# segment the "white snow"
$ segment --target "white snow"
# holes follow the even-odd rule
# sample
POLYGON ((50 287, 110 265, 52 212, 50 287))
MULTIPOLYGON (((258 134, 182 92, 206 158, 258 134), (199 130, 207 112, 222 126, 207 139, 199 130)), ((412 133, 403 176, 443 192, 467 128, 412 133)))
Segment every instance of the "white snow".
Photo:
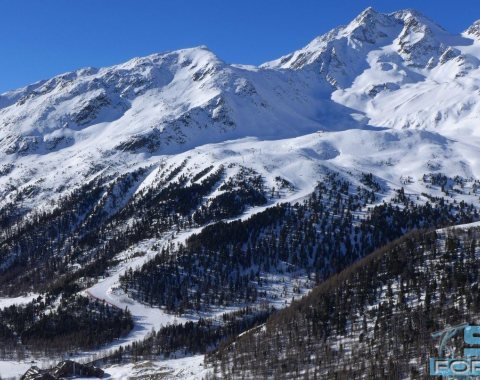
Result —
POLYGON ((201 380, 209 371, 209 369, 205 368, 203 363, 204 355, 196 355, 196 356, 177 359, 173 359, 160 361, 147 361, 131 364, 110 366, 105 368, 106 373, 108 373, 112 379, 128 379, 134 376, 163 375, 162 379, 172 379, 201 380))
POLYGON ((28 294, 28 295, 10 298, 1 298, 0 296, 0 309, 14 305, 20 305, 28 303, 39 296, 39 294, 28 294))

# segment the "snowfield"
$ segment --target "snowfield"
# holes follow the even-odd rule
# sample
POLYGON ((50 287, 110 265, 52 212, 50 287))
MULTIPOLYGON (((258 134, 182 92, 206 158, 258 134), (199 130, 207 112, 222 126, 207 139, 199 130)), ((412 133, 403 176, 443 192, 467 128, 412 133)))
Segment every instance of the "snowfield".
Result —
POLYGON ((0 308, 3 308, 8 307, 14 305, 20 305, 28 303, 33 299, 38 297, 40 295, 38 294, 29 294, 29 295, 11 298, 0 298, 0 308))

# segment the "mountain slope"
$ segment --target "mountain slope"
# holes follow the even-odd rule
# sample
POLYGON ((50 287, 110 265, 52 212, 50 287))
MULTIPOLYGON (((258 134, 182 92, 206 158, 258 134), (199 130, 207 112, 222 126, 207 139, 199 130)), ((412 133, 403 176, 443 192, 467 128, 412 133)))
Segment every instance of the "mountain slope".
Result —
POLYGON ((462 35, 452 35, 417 12, 409 10, 383 15, 369 8, 348 24, 315 39, 303 49, 257 68, 224 63, 204 46, 134 59, 126 63, 103 69, 88 68, 65 74, 0 96, 0 167, 3 204, 13 199, 15 192, 31 187, 38 188, 38 196, 25 197, 21 206, 28 208, 46 198, 54 198, 60 183, 71 188, 100 173, 126 172, 128 167, 158 162, 159 155, 183 152, 205 144, 246 137, 265 139, 291 138, 318 131, 335 131, 383 128, 422 128, 470 144, 478 139, 475 127, 479 112, 478 65, 480 54, 475 23, 462 35), (37 165, 31 166, 31 157, 35 157, 37 165))
POLYGON ((479 47, 475 24, 462 35, 453 35, 414 10, 399 11, 388 15, 380 14, 369 7, 347 26, 338 28, 314 40, 304 48, 273 62, 267 63, 262 67, 289 69, 297 71, 314 71, 334 86, 332 100, 363 113, 372 125, 400 128, 435 128, 439 126, 447 127, 467 119, 478 117, 478 85, 479 47), (469 96, 459 103, 456 99, 461 94, 469 96))
MULTIPOLYGON (((264 72, 254 68, 248 69, 225 64, 205 47, 200 47, 134 59, 124 64, 102 69, 84 69, 68 73, 12 93, 3 94, 0 116, 2 131, 2 151, 7 154, 47 153, 82 142, 94 143, 102 150, 113 149, 131 151, 140 150, 165 153, 167 145, 187 143, 187 147, 204 143, 254 135, 261 137, 281 137, 297 135, 318 129, 319 123, 315 115, 318 111, 318 104, 312 104, 312 100, 294 75, 281 75, 273 71, 264 72), (296 98, 290 95, 297 92, 296 98)), ((333 108, 328 99, 323 99, 324 103, 333 108)))
MULTIPOLYGON (((470 228, 436 231, 417 231, 375 252, 322 284, 306 297, 274 315, 263 325, 246 333, 209 358, 216 365, 218 377, 227 379, 269 377, 285 379, 301 378, 396 379, 428 379, 428 358, 436 354, 436 343, 431 337, 431 333, 465 322, 478 324, 478 278, 479 252, 477 244, 479 233, 478 226, 470 228)), ((459 349, 452 345, 452 351, 459 349)))

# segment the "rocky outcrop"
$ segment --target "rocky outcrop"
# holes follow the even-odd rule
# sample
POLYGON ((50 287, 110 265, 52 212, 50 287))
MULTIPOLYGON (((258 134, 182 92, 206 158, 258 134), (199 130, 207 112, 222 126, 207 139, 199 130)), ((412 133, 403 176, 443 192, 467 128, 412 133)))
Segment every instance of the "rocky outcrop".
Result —
POLYGON ((56 378, 47 372, 43 370, 41 370, 37 367, 36 366, 32 366, 21 378, 21 380, 56 380, 56 378))
POLYGON ((105 372, 99 368, 89 365, 81 364, 70 360, 66 360, 59 363, 53 368, 46 370, 42 370, 35 366, 31 367, 21 378, 21 380, 57 380, 67 378, 71 378, 79 376, 89 378, 103 378, 105 372))

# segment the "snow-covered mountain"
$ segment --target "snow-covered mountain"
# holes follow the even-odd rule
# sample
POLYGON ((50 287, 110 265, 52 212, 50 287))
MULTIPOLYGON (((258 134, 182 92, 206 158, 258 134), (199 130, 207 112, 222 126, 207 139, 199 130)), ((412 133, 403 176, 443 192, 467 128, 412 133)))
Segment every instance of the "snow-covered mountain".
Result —
POLYGON ((171 145, 184 145, 181 150, 206 143, 247 136, 278 138, 296 136, 320 129, 335 130, 359 126, 349 117, 359 111, 370 125, 404 128, 409 127, 429 128, 475 116, 478 59, 479 55, 478 24, 474 24, 461 35, 453 35, 415 11, 408 10, 385 15, 368 8, 349 24, 335 29, 315 39, 305 47, 284 57, 257 67, 225 64, 205 47, 200 47, 134 59, 124 64, 102 69, 84 68, 0 96, 1 151, 7 154, 48 153, 86 141, 104 150, 149 151, 159 153, 173 152, 171 145), (469 96, 461 102, 448 100, 458 93, 469 96), (410 101, 413 93, 416 97, 414 102, 410 101))
MULTIPOLYGON (((338 205, 337 191, 359 221, 369 216, 370 208, 392 200, 410 207, 428 203, 451 204, 448 214, 433 220, 461 221, 475 215, 462 201, 476 204, 480 193, 480 107, 480 20, 460 34, 452 34, 412 9, 383 15, 369 7, 349 23, 318 37, 299 50, 258 67, 225 63, 204 46, 137 58, 112 67, 82 69, 0 95, 0 279, 10 296, 43 284, 41 290, 58 287, 57 274, 74 289, 133 311, 138 324, 129 341, 142 338, 153 327, 174 321, 172 315, 127 298, 135 292, 123 275, 156 257, 160 249, 180 243, 209 223, 239 217, 243 220, 279 203, 303 201, 321 186, 325 203, 317 207, 333 208, 350 221, 338 205), (109 280, 97 282, 109 270, 109 280), (120 281, 129 292, 121 294, 120 281)), ((288 303, 294 292, 308 287, 304 272, 296 274, 298 283, 285 285, 275 296, 278 304, 288 303)), ((312 222, 312 228, 327 228, 339 215, 319 212, 324 222, 312 222)), ((294 207, 286 210, 301 221, 305 214, 294 207)), ((261 216, 246 226, 265 223, 261 216)), ((276 281, 275 272, 263 282, 276 281)), ((272 295, 280 288, 272 285, 272 295)), ((170 311, 179 306, 171 302, 170 311)))
POLYGON ((292 69, 298 71, 312 70, 318 73, 334 87, 331 97, 334 101, 363 113, 371 125, 398 128, 413 128, 434 129, 440 126, 450 127, 460 122, 466 127, 471 125, 478 112, 478 70, 479 60, 478 22, 473 25, 460 35, 451 34, 416 11, 406 10, 387 15, 376 12, 369 7, 347 26, 338 28, 314 40, 304 48, 263 66, 270 68, 292 69))
POLYGON ((1 101, 2 151, 7 154, 45 154, 67 148, 82 142, 94 143, 101 150, 168 152, 167 146, 187 144, 181 150, 208 142, 217 142, 225 139, 253 135, 276 137, 299 135, 317 127, 315 115, 317 106, 291 76, 285 76, 275 71, 261 73, 255 68, 246 69, 230 66, 221 61, 205 47, 200 47, 134 59, 124 64, 104 69, 85 69, 65 74, 20 90, 2 95, 1 101), (296 127, 289 126, 294 119, 298 122, 296 127), (298 94, 292 98, 292 91, 298 94))
MULTIPOLYGON (((469 147, 478 134, 476 126, 479 115, 479 70, 480 48, 478 22, 459 35, 451 34, 416 11, 406 10, 385 15, 368 8, 351 22, 316 38, 305 47, 284 57, 257 67, 226 64, 204 46, 133 59, 123 64, 101 69, 88 68, 64 74, 0 96, 0 160, 3 176, 0 181, 3 186, 2 198, 7 199, 9 184, 17 189, 27 184, 26 177, 45 183, 44 188, 55 188, 54 183, 44 176, 56 172, 56 182, 68 182, 92 173, 91 166, 115 167, 121 163, 136 164, 162 155, 179 153, 206 144, 247 137, 270 140, 297 137, 318 131, 334 132, 351 130, 337 135, 339 141, 368 129, 375 140, 379 132, 387 142, 396 139, 397 131, 381 132, 383 128, 412 130, 419 140, 439 144, 467 140, 469 147), (419 133, 418 129, 431 131, 419 133)), ((342 146, 331 148, 342 153, 342 146)))

